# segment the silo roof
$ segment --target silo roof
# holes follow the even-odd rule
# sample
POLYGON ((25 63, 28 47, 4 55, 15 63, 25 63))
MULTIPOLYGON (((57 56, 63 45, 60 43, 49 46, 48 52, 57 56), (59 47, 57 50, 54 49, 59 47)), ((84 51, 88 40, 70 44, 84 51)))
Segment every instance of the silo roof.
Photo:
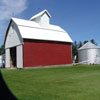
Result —
POLYGON ((95 45, 96 44, 90 43, 92 42, 88 42, 85 44, 80 48, 77 50, 88 49, 100 49, 100 47, 95 45))

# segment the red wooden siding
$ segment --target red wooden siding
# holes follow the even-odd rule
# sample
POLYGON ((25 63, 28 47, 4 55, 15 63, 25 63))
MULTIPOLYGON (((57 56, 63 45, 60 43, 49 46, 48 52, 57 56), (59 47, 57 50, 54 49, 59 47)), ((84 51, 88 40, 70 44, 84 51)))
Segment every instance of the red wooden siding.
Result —
POLYGON ((67 64, 71 64, 72 62, 71 48, 71 44, 67 43, 50 42, 45 41, 31 40, 24 40, 23 51, 23 55, 24 55, 23 59, 24 67, 32 67, 37 66, 52 65, 67 64))

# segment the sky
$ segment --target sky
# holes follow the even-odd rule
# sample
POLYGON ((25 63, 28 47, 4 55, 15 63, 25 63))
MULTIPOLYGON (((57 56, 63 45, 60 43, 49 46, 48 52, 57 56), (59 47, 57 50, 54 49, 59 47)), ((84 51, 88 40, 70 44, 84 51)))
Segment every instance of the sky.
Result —
POLYGON ((0 0, 0 46, 3 44, 5 35, 9 22, 12 16, 13 17, 14 17, 22 19, 29 20, 31 17, 45 9, 47 9, 49 13, 50 13, 52 17, 51 16, 50 23, 56 25, 57 25, 61 27, 66 31, 67 31, 70 36, 71 37, 73 41, 78 41, 76 42, 82 41, 82 42, 86 40, 91 41, 89 40, 94 39, 97 43, 98 46, 100 46, 100 38, 99 40, 100 32, 100 0, 0 0))

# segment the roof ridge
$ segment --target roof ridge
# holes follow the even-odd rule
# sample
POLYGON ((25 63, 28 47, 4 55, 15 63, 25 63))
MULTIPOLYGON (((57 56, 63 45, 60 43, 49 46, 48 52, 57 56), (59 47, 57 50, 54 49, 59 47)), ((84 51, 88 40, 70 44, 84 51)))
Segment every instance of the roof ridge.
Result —
POLYGON ((39 29, 52 30, 52 31, 64 32, 64 33, 67 32, 64 30, 59 26, 58 25, 49 24, 48 28, 47 27, 44 28, 44 27, 41 27, 39 24, 33 21, 30 21, 31 20, 19 19, 19 18, 14 18, 14 17, 11 18, 18 26, 23 26, 23 27, 31 27, 32 28, 33 27, 33 28, 39 28, 39 29), (24 21, 28 22, 28 23, 33 23, 39 26, 31 26, 27 24, 27 25, 24 25, 20 23, 21 22, 21 20, 24 21), (52 29, 52 27, 56 27, 59 28, 59 29, 52 29), (18 22, 17 24, 16 22, 18 22), (19 21, 18 20, 19 20, 19 21), (59 29, 60 29, 60 30, 59 29))
POLYGON ((32 20, 44 14, 44 13, 48 13, 47 14, 49 17, 50 19, 51 16, 49 12, 45 9, 45 10, 42 11, 31 17, 29 20, 32 20))

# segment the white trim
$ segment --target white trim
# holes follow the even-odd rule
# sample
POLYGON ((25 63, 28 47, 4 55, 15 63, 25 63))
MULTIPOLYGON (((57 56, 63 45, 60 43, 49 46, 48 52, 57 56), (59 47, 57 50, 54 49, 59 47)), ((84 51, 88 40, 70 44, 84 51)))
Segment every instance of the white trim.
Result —
POLYGON ((10 68, 10 49, 6 49, 5 52, 6 56, 5 54, 5 66, 6 68, 10 68))
POLYGON ((23 68, 23 47, 24 46, 21 45, 17 46, 17 68, 23 68))
POLYGON ((29 20, 32 20, 39 17, 45 13, 47 13, 47 14, 50 18, 51 16, 47 10, 46 9, 41 12, 30 18, 29 20))

